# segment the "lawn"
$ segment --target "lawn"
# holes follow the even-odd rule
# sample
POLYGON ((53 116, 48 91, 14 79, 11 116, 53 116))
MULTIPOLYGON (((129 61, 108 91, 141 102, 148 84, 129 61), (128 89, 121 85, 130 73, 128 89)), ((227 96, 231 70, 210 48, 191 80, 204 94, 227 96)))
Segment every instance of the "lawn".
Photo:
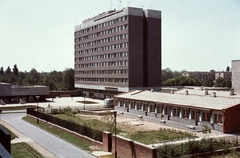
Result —
POLYGON ((11 146, 11 154, 13 158, 31 158, 35 157, 40 158, 44 158, 43 156, 30 146, 26 143, 22 142, 23 143, 19 143, 13 144, 11 146))
MULTIPOLYGON (((152 144, 169 141, 171 140, 175 140, 187 138, 196 138, 195 134, 193 134, 189 132, 184 132, 180 130, 174 130, 166 129, 162 128, 158 130, 150 130, 140 131, 138 130, 134 127, 130 125, 120 123, 118 124, 117 125, 117 134, 136 141, 139 142, 146 144, 152 144)), ((82 125, 86 125, 89 127, 93 129, 104 131, 110 131, 110 126, 104 118, 105 117, 101 117, 101 118, 89 115, 90 116, 83 116, 76 114, 77 115, 71 114, 73 115, 59 114, 54 115, 54 116, 62 119, 77 123, 82 125)))
POLYGON ((18 110, 26 110, 26 108, 35 107, 34 105, 23 105, 25 106, 19 105, 21 106, 12 106, 0 107, 0 110, 5 111, 18 110))

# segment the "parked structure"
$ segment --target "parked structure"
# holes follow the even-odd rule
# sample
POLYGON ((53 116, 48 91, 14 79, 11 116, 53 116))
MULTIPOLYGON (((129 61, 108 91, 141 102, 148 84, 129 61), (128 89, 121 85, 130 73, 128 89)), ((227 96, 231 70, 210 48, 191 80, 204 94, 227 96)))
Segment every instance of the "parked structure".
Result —
POLYGON ((19 102, 23 103, 23 101, 26 102, 31 102, 36 101, 36 96, 39 96, 39 100, 42 101, 44 101, 47 95, 49 95, 49 87, 45 86, 13 86, 9 83, 1 83, 0 81, 0 100, 5 103, 14 102, 19 102))
POLYGON ((232 60, 232 88, 234 88, 236 92, 240 92, 240 60, 232 60))
POLYGON ((234 91, 232 89, 230 92, 218 91, 219 92, 200 89, 196 90, 192 89, 185 89, 179 91, 168 93, 164 93, 160 92, 135 90, 130 92, 117 95, 114 96, 114 101, 115 109, 129 112, 136 113, 143 116, 145 115, 159 118, 163 115, 163 120, 169 120, 178 122, 183 123, 190 126, 201 126, 206 125, 212 129, 226 133, 236 132, 240 132, 240 128, 239 124, 240 118, 240 104, 239 95, 234 95, 234 91))
POLYGON ((160 89, 161 85, 161 12, 153 10, 144 10, 141 8, 136 8, 128 7, 120 10, 113 10, 106 12, 85 20, 81 25, 75 26, 74 38, 75 54, 75 87, 80 89, 85 96, 97 98, 110 98, 115 94, 122 92, 127 92, 132 89, 142 89, 152 87, 150 88, 160 89))

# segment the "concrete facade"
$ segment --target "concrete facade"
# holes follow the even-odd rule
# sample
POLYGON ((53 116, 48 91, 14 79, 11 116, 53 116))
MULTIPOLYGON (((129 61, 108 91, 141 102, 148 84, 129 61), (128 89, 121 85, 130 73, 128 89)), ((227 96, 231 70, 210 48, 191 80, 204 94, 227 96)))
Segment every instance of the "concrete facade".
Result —
POLYGON ((141 115, 147 115, 147 116, 160 118, 161 115, 164 115, 163 120, 169 120, 185 124, 191 126, 197 126, 201 127, 205 125, 214 130, 220 131, 225 133, 240 132, 240 128, 237 124, 240 120, 240 105, 239 96, 235 94, 235 95, 229 92, 224 92, 208 91, 207 93, 203 90, 180 90, 179 92, 171 93, 167 93, 148 91, 133 91, 126 93, 121 94, 114 96, 114 101, 115 109, 122 111, 130 112, 141 115))
POLYGON ((138 89, 151 88, 160 89, 161 85, 161 12, 153 10, 144 10, 141 8, 136 8, 129 7, 119 10, 113 10, 103 13, 91 18, 84 20, 82 24, 75 27, 75 34, 74 38, 75 42, 75 87, 80 89, 85 92, 88 97, 101 98, 111 97, 120 92, 127 92, 132 89, 138 89))
POLYGON ((232 60, 232 87, 236 92, 240 92, 240 60, 232 60))

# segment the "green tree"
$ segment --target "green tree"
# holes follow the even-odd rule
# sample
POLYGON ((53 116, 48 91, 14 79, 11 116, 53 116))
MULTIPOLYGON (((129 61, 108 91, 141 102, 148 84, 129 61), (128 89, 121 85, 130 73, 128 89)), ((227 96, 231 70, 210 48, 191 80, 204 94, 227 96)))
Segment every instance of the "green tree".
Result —
POLYGON ((230 71, 230 67, 228 66, 227 65, 226 72, 229 72, 230 71))
POLYGON ((55 88, 55 84, 53 80, 50 80, 52 79, 48 76, 50 75, 46 75, 43 80, 43 85, 48 86, 50 90, 54 90, 55 88))
POLYGON ((226 87, 227 87, 231 88, 232 86, 231 78, 229 77, 226 82, 226 87))
POLYGON ((19 71, 16 64, 15 63, 13 70, 14 75, 17 76, 18 76, 19 71))
POLYGON ((33 69, 26 75, 26 79, 25 82, 30 85, 37 85, 39 83, 40 79, 40 75, 35 68, 31 68, 33 69))
POLYGON ((63 76, 65 87, 66 88, 69 90, 73 90, 74 88, 74 70, 70 68, 71 69, 66 69, 64 72, 64 78, 63 76))
POLYGON ((162 81, 165 81, 171 78, 173 78, 173 73, 171 69, 170 68, 166 68, 162 70, 162 81))
POLYGON ((0 75, 4 75, 4 70, 2 66, 0 69, 0 75))
POLYGON ((5 72, 5 74, 10 74, 11 73, 11 69, 8 65, 8 67, 5 72))
POLYGON ((224 79, 222 77, 218 77, 215 82, 215 86, 218 87, 226 87, 226 83, 224 79))
POLYGON ((214 85, 213 80, 209 77, 205 77, 203 84, 203 86, 208 87, 212 87, 214 85))

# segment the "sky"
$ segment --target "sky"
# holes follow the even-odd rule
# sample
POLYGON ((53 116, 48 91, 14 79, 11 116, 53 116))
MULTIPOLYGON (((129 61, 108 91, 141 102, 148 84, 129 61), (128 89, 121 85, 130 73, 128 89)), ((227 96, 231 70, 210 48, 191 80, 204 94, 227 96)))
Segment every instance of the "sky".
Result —
POLYGON ((178 71, 184 70, 191 71, 208 71, 212 70, 219 71, 226 70, 227 65, 231 68, 231 60, 240 60, 240 0, 146 0, 142 1, 136 0, 89 0, 85 1, 81 0, 0 0, 0 65, 5 71, 8 66, 12 69, 15 63, 20 71, 30 71, 33 67, 39 72, 63 71, 68 68, 74 68, 74 26, 81 24, 83 20, 109 10, 114 9, 119 9, 128 6, 162 11, 162 68, 169 68, 178 71))

